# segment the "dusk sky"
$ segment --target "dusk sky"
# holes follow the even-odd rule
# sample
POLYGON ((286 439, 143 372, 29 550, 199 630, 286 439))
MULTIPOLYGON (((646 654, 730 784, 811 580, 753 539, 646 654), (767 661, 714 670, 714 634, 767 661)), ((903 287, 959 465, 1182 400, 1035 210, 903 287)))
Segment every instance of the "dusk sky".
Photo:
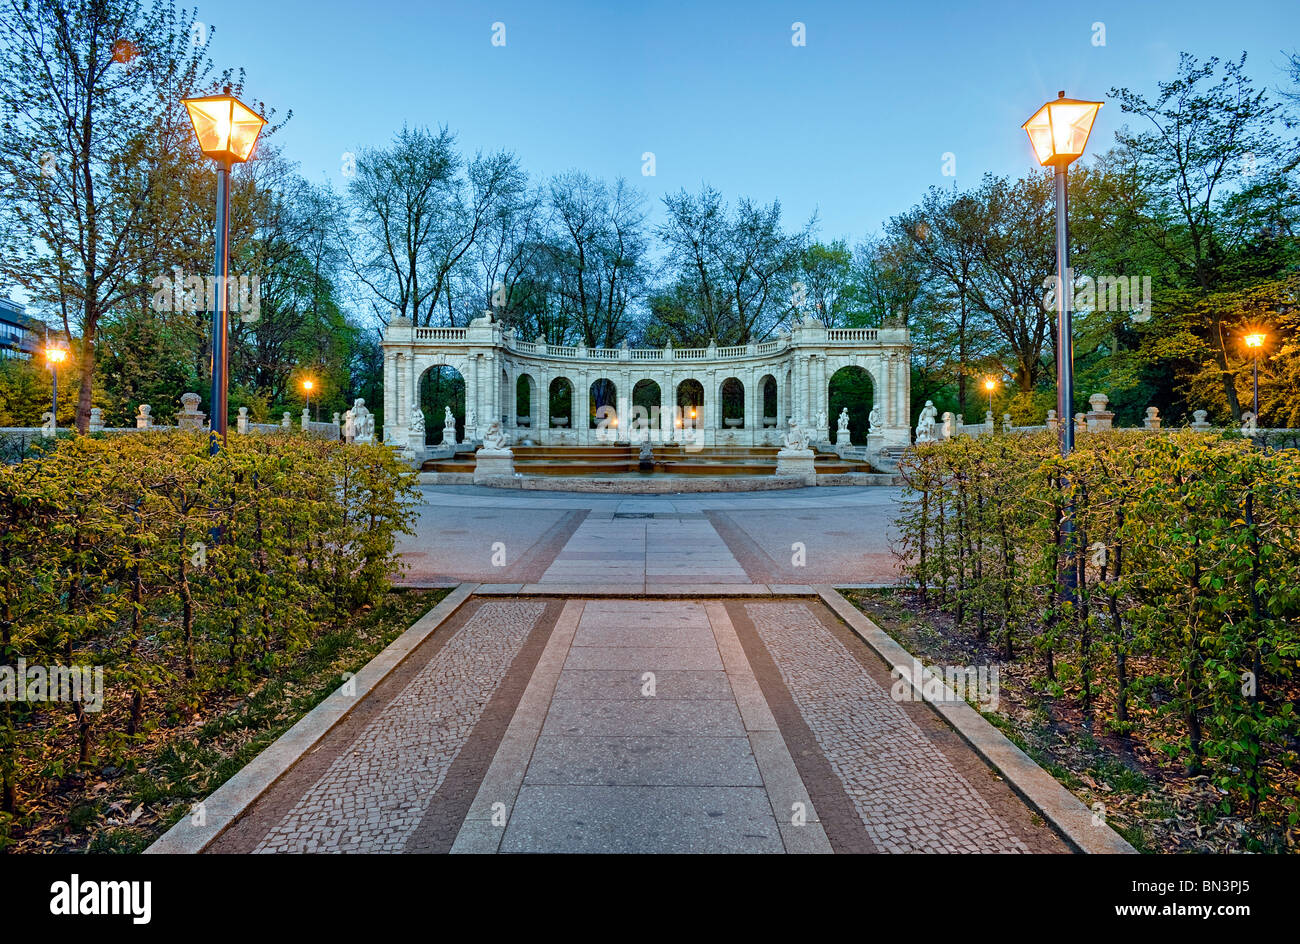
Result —
MULTIPOLYGON (((1285 1, 1054 4, 1022 2, 938 3, 446 3, 224 0, 199 6, 199 19, 215 29, 212 54, 217 66, 245 66, 248 97, 295 115, 276 141, 308 178, 343 185, 342 153, 385 143, 402 124, 451 127, 465 150, 507 148, 516 152, 534 179, 574 167, 608 178, 625 176, 645 192, 656 210, 660 195, 709 182, 729 197, 781 198, 790 225, 818 211, 822 237, 858 239, 915 202, 927 186, 952 184, 942 173, 943 154, 954 154, 959 186, 973 185, 983 173, 1020 174, 1033 164, 1021 123, 1060 88, 1072 96, 1104 98, 1113 85, 1151 91, 1174 71, 1179 51, 1227 58, 1248 52, 1248 74, 1273 88, 1282 83, 1283 52, 1300 45, 1300 3, 1285 1), (642 176, 642 154, 655 154, 656 176, 642 176), (792 45, 795 22, 806 24, 806 46, 792 45), (505 24, 505 46, 493 46, 494 23, 505 24), (1104 24, 1105 46, 1094 45, 1094 23, 1104 24)), ((1102 110, 1089 150, 1106 149, 1123 117, 1114 102, 1102 110)))
POLYGON ((1089 144, 1090 156, 1107 149, 1127 117, 1107 94, 1116 86, 1150 95, 1175 73, 1180 52, 1232 60, 1246 52, 1248 76, 1276 96, 1287 55, 1300 48, 1300 3, 1295 0, 1175 0, 1049 4, 1012 0, 969 2, 655 2, 403 2, 399 0, 202 0, 196 18, 211 36, 214 67, 246 69, 245 99, 293 116, 272 140, 307 178, 345 191, 344 155, 388 144, 402 125, 451 128, 463 152, 513 150, 534 183, 574 168, 610 180, 622 176, 645 194, 652 224, 661 218, 661 196, 711 183, 730 201, 741 195, 763 202, 780 199, 787 228, 796 229, 816 213, 820 239, 858 241, 916 203, 930 185, 952 187, 955 178, 944 174, 946 155, 959 187, 976 186, 983 174, 1020 175, 1035 166, 1021 123, 1061 88, 1072 97, 1105 99, 1089 144), (654 176, 642 174, 645 153, 654 154, 654 176), (791 42, 800 23, 804 46, 791 42))

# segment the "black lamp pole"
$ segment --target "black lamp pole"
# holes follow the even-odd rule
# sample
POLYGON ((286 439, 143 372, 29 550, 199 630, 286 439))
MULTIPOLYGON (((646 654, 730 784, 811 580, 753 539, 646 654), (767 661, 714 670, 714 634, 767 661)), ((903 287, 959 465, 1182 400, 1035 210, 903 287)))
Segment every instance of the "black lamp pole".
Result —
POLYGON ((215 284, 212 324, 212 384, 210 400, 210 455, 216 455, 221 445, 225 445, 227 437, 228 393, 228 330, 229 220, 230 202, 229 179, 232 165, 228 160, 218 161, 217 176, 216 241, 214 270, 215 284))

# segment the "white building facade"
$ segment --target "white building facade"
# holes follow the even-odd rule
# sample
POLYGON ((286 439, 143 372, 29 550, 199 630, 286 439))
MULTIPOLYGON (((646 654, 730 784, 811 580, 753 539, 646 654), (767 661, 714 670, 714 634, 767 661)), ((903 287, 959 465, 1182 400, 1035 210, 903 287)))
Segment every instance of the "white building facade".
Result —
POLYGON ((540 445, 585 446, 612 442, 682 442, 684 426, 704 446, 781 445, 789 419, 794 418, 814 442, 828 442, 837 418, 829 416, 829 379, 843 367, 860 367, 871 376, 875 419, 864 447, 886 448, 910 443, 910 346, 906 328, 828 328, 810 318, 776 339, 732 347, 682 348, 612 348, 560 347, 521 339, 486 313, 466 327, 416 327, 406 319, 394 319, 384 333, 384 441, 418 452, 424 451, 425 425, 430 443, 439 443, 444 417, 426 416, 424 424, 413 423, 422 377, 434 367, 451 367, 465 382, 464 440, 477 440, 495 419, 513 442, 529 440, 540 445), (644 380, 658 385, 657 408, 633 408, 633 393, 644 380), (569 385, 570 416, 550 415, 551 391, 554 385, 569 385), (600 381, 605 423, 593 421, 590 407, 592 387, 600 381), (723 416, 723 386, 744 405, 740 416, 723 416), (683 384, 699 401, 692 415, 678 407, 683 384), (518 393, 522 381, 527 393, 526 407, 518 393))

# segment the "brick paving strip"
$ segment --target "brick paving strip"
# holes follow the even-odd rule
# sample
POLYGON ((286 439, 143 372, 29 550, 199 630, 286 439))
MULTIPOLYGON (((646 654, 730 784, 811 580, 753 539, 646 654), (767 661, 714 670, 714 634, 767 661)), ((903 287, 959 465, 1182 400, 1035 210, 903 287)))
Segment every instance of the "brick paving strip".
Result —
POLYGON ((446 851, 533 669, 562 605, 558 602, 476 599, 460 610, 363 701, 318 747, 304 757, 209 848, 214 852, 363 852, 446 851))
MULTIPOLYGON (((949 729, 922 703, 894 701, 889 672, 816 602, 788 601, 729 604, 733 618, 750 642, 751 659, 760 662, 765 654, 777 671, 764 673, 768 699, 794 705, 802 723, 793 733, 812 780, 833 800, 827 806, 844 813, 841 797, 847 796, 873 850, 896 853, 1029 852, 1031 840, 1040 852, 1067 850, 1046 825, 1034 827, 1028 809, 1008 788, 995 795, 992 773, 963 745, 944 738, 949 729), (839 784, 826 782, 825 767, 829 766, 839 784), (815 740, 815 748, 803 736, 805 727, 815 740)), ((849 827, 841 848, 854 848, 860 831, 841 818, 827 825, 849 827)))

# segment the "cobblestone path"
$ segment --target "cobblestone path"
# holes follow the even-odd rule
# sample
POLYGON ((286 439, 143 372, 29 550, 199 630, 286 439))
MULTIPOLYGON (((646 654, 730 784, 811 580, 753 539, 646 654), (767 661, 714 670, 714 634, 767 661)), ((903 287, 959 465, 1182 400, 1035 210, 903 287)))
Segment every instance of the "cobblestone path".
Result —
POLYGON ((817 600, 801 599, 666 600, 474 597, 417 650, 209 848, 216 852, 963 852, 1067 851, 1062 843, 927 706, 893 701, 885 666, 817 600))

